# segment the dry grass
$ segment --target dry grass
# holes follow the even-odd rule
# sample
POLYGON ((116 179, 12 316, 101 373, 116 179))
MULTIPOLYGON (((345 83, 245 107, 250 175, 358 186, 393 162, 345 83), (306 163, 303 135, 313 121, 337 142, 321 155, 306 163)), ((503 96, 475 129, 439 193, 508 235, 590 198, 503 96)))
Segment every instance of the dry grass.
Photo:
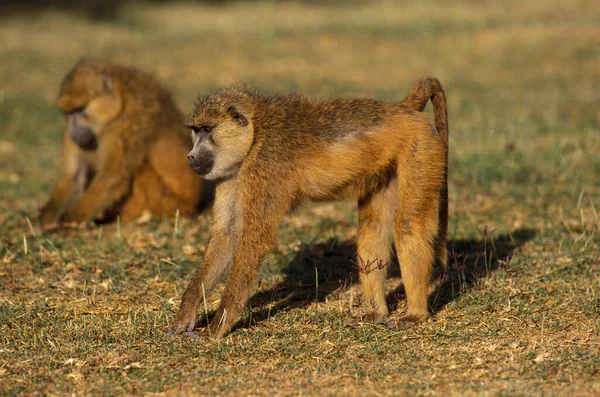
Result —
MULTIPOLYGON (((198 6, 189 3, 147 7, 136 5, 125 7, 114 22, 92 22, 58 11, 0 22, 0 321, 0 393, 8 395, 218 394, 251 395, 434 395, 600 395, 600 251, 600 90, 600 7, 593 1, 543 3, 539 1, 430 2, 378 2, 320 7, 288 2, 247 2, 218 7, 198 6), (140 225, 121 227, 119 239, 116 226, 33 235, 28 224, 56 178, 63 121, 52 103, 62 76, 81 55, 133 64, 153 72, 174 90, 182 107, 188 110, 196 94, 240 80, 267 89, 294 89, 318 97, 362 96, 399 100, 419 75, 438 75, 448 92, 451 135, 451 201, 450 244, 454 254, 448 274, 437 279, 430 295, 434 318, 405 332, 364 322, 352 264, 357 219, 354 203, 327 203, 306 207, 286 218, 279 228, 280 247, 265 260, 259 288, 237 330, 221 342, 167 338, 164 332, 192 270, 202 258, 210 233, 210 215, 183 222, 176 234, 172 223, 159 219, 140 225)), ((401 310, 405 299, 397 270, 389 280, 390 304, 401 310)), ((209 315, 218 302, 222 286, 208 298, 209 315)))

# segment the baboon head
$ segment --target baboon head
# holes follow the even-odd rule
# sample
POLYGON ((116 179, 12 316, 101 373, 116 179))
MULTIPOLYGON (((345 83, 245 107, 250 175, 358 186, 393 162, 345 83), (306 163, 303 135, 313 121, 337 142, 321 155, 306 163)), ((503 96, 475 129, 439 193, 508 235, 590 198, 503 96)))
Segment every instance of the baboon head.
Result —
POLYGON ((250 150, 254 137, 252 118, 254 108, 251 99, 244 91, 234 90, 226 90, 200 99, 195 103, 192 113, 187 122, 187 126, 191 129, 194 145, 188 156, 189 165, 195 173, 209 180, 215 180, 229 177, 235 174, 250 150))
POLYGON ((83 61, 79 61, 65 78, 61 85, 58 101, 59 108, 66 115, 68 122, 68 128, 71 139, 84 150, 94 150, 97 146, 97 140, 106 125, 118 117, 122 109, 122 100, 116 91, 110 76, 104 71, 101 64, 83 61))

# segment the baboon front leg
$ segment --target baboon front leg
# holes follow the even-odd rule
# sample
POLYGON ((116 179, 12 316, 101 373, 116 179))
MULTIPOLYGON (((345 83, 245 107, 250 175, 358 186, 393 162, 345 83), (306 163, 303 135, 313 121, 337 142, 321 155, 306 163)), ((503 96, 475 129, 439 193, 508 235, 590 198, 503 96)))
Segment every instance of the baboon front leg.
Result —
POLYGON ((182 298, 179 310, 174 321, 168 331, 168 335, 179 334, 185 332, 193 332, 195 325, 199 307, 202 302, 204 295, 209 293, 216 285, 224 271, 230 264, 234 247, 234 241, 235 237, 227 233, 223 228, 215 232, 208 245, 205 258, 196 271, 182 298))
POLYGON ((122 175, 123 170, 118 169, 113 170, 105 170, 94 178, 91 184, 81 197, 66 213, 61 220, 68 223, 69 222, 83 223, 89 221, 126 195, 129 189, 129 180, 128 175, 122 175))
POLYGON ((397 191, 397 183, 394 179, 390 185, 359 201, 359 234, 357 244, 357 265, 363 293, 364 301, 372 313, 375 321, 382 321, 389 315, 385 293, 385 281, 391 253, 394 218, 398 204, 397 191))
POLYGON ((133 147, 123 144, 121 135, 107 136, 99 146, 97 155, 100 160, 100 164, 93 179, 78 201, 62 217, 61 221, 81 223, 91 221, 94 217, 121 200, 129 193, 134 172, 140 167, 144 156, 130 156, 126 151, 145 150, 145 147, 133 147))
POLYGON ((241 218, 239 239, 236 245, 232 263, 220 305, 207 330, 208 337, 221 338, 226 335, 240 318, 240 314, 255 286, 258 272, 262 259, 276 244, 276 224, 290 208, 289 196, 282 194, 292 189, 280 183, 278 191, 272 188, 272 181, 278 180, 283 181, 289 180, 280 174, 278 179, 270 175, 268 171, 259 171, 240 176, 238 203, 240 208, 241 218))
POLYGON ((85 161, 80 155, 80 151, 70 139, 67 132, 64 142, 64 150, 62 170, 59 179, 52 189, 48 201, 40 208, 39 221, 42 228, 52 224, 58 223, 61 217, 78 198, 83 191, 87 178, 88 166, 85 161))
POLYGON ((182 298, 180 308, 173 323, 169 328, 168 334, 176 334, 187 332, 192 332, 195 326, 199 306, 202 302, 204 295, 209 293, 217 283, 225 270, 230 266, 239 234, 239 226, 236 222, 240 220, 237 209, 237 182, 234 180, 222 181, 217 187, 213 213, 215 231, 208 245, 205 258, 196 271, 182 298))
POLYGON ((233 262, 219 307, 207 330, 209 336, 219 339, 228 334, 239 319, 242 311, 255 285, 258 272, 263 257, 275 244, 275 225, 267 221, 265 224, 255 227, 245 225, 234 255, 233 262))
POLYGON ((60 178, 53 188, 48 201, 40 208, 39 221, 42 228, 59 222, 60 218, 69 207, 80 194, 83 189, 77 182, 77 176, 75 175, 61 174, 60 178))

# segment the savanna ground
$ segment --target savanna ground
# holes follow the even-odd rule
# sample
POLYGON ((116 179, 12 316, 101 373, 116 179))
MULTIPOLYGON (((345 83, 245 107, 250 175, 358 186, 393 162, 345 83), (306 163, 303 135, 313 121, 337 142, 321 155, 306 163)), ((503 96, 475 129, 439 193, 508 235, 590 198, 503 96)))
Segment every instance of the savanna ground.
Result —
MULTIPOLYGON (((64 11, 39 11, 33 15, 4 15, 0 25, 0 304, 0 393, 7 395, 222 394, 249 395, 600 395, 600 230, 600 6, 594 1, 423 1, 316 5, 299 3, 247 2, 216 6, 173 3, 147 6, 136 3, 119 9, 114 20, 95 21, 64 11), (64 121, 53 104, 62 75, 82 56, 111 60, 149 70, 173 90, 182 109, 189 111, 197 94, 240 81, 268 90, 291 89, 317 97, 360 96, 399 101, 419 76, 437 75, 447 89, 451 130, 450 169, 450 268, 433 284, 430 303, 435 316, 424 323, 402 332, 364 321, 352 258, 358 226, 354 203, 327 203, 303 207, 280 223, 278 249, 266 259, 258 289, 236 331, 218 343, 164 335, 193 270, 202 259, 210 233, 210 214, 178 222, 157 219, 138 225, 113 225, 35 235, 29 225, 57 177, 64 121)), ((390 305, 402 311, 404 296, 396 264, 389 279, 390 305)), ((208 315, 216 308, 222 286, 208 298, 208 315)))

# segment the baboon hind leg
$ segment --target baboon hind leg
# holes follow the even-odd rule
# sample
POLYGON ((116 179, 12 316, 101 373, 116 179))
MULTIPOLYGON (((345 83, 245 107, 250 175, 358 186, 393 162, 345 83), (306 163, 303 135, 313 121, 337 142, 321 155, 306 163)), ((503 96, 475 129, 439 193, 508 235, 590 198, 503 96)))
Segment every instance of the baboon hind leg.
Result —
POLYGON ((426 156, 422 156, 423 163, 414 158, 403 164, 399 162, 398 175, 402 176, 399 180, 399 209, 396 215, 395 222, 394 238, 407 299, 407 311, 397 324, 401 327, 407 326, 414 322, 420 321, 430 316, 428 305, 428 288, 433 269, 434 257, 439 254, 436 238, 438 237, 440 197, 443 187, 443 179, 442 170, 435 166, 435 162, 426 162, 426 156))
POLYGON ((359 234, 357 244, 357 263, 364 301, 372 313, 375 321, 382 321, 389 315, 385 293, 385 281, 391 254, 393 233, 394 217, 398 206, 397 189, 397 183, 394 179, 390 184, 366 197, 359 200, 359 234))
POLYGON ((437 260, 444 272, 447 267, 447 244, 448 222, 448 195, 447 176, 446 176, 440 197, 439 216, 439 223, 437 241, 437 248, 436 252, 437 260))

